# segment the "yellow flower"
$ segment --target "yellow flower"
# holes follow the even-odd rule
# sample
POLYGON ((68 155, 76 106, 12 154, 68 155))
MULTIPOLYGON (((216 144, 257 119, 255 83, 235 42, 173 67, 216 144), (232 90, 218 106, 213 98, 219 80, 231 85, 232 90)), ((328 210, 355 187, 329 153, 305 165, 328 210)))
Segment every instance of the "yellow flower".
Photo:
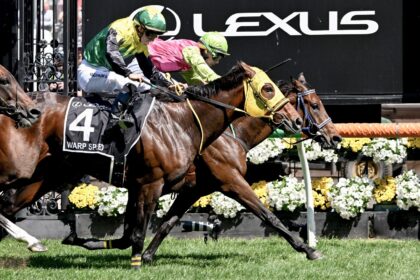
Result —
POLYGON ((197 208, 199 207, 204 208, 208 206, 208 204, 209 206, 212 198, 212 195, 208 195, 203 197, 202 197, 194 203, 192 207, 197 207, 197 208))
POLYGON ((407 141, 407 147, 410 148, 414 149, 416 148, 420 148, 420 138, 408 138, 407 141))
POLYGON ((364 145, 365 145, 371 142, 371 139, 367 138, 343 138, 342 142, 341 143, 342 148, 346 149, 350 149, 354 152, 360 152, 364 145))
POLYGON ((290 149, 294 148, 294 145, 293 144, 298 140, 295 138, 282 138, 282 142, 284 146, 285 149, 290 149))
POLYGON ((333 184, 333 179, 330 177, 323 177, 319 179, 317 179, 312 181, 312 191, 314 202, 314 207, 323 210, 327 210, 325 209, 330 208, 330 202, 328 199, 328 193, 330 188, 333 184))
POLYGON ((396 183, 394 178, 392 177, 387 177, 384 179, 378 179, 374 180, 375 188, 373 191, 373 194, 374 198, 377 203, 388 202, 392 202, 394 199, 396 195, 396 183))
POLYGON ((252 188, 257 196, 264 205, 269 208, 269 204, 267 200, 268 193, 267 192, 267 186, 266 188, 267 182, 263 180, 262 180, 251 185, 252 188))
POLYGON ((87 185, 83 183, 73 189, 68 198, 71 203, 77 208, 85 208, 89 207, 89 208, 93 209, 97 206, 96 204, 97 202, 96 197, 97 193, 99 190, 97 186, 91 185, 92 184, 87 185))

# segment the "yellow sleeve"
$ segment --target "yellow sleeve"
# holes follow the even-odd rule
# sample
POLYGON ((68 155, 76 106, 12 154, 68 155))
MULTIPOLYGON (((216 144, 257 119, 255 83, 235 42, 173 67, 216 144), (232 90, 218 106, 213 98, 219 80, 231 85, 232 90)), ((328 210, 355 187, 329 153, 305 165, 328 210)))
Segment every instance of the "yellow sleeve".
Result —
POLYGON ((201 83, 206 84, 209 82, 219 78, 220 76, 215 73, 207 64, 202 56, 198 47, 194 46, 187 46, 182 51, 183 57, 186 63, 191 66, 192 74, 192 79, 201 81, 201 83))

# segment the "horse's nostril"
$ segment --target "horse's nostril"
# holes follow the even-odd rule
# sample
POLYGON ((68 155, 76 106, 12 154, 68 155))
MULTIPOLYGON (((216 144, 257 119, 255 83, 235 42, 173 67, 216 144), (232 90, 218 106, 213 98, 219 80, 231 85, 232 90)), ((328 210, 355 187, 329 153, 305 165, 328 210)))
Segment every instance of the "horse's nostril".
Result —
POLYGON ((303 121, 300 117, 295 120, 295 124, 298 126, 302 126, 303 125, 303 121))
POLYGON ((342 141, 342 137, 338 135, 334 135, 332 138, 335 143, 340 143, 342 141))
POLYGON ((35 108, 31 108, 29 111, 29 112, 33 117, 37 117, 41 115, 41 111, 39 109, 35 108))
POLYGON ((0 77, 0 85, 8 85, 9 84, 9 80, 5 77, 0 77))

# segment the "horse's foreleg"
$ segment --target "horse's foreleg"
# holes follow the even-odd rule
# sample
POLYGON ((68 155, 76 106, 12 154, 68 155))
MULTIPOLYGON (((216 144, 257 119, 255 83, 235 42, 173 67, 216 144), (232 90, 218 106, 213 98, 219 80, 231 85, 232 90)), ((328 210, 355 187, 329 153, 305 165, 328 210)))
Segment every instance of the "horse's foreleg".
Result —
POLYGON ((190 206, 202 196, 206 195, 212 192, 213 190, 206 191, 201 188, 196 187, 180 193, 175 200, 168 212, 163 218, 162 223, 158 229, 153 239, 147 248, 144 252, 141 259, 145 262, 151 262, 153 259, 158 248, 162 242, 172 229, 177 223, 190 206))
POLYGON ((33 252, 44 252, 48 250, 39 240, 32 236, 9 220, 7 218, 0 214, 0 226, 4 228, 11 236, 17 240, 25 242, 28 244, 27 248, 33 252))
POLYGON ((147 226, 151 216, 161 195, 163 186, 163 179, 151 183, 138 186, 138 192, 134 191, 134 190, 130 192, 130 187, 129 190, 129 196, 137 194, 136 217, 135 221, 130 238, 132 245, 132 250, 131 267, 134 269, 139 269, 142 263, 141 254, 143 250, 145 237, 146 236, 147 226))
MULTIPOLYGON (((34 201, 36 197, 43 196, 41 195, 36 196, 41 188, 42 182, 36 182, 25 187, 22 187, 17 190, 13 189, 6 190, 7 194, 3 194, 2 201, 1 200, 2 206, 0 204, 1 212, 9 216, 13 216, 20 210, 29 205, 34 201)), ((32 236, 28 233, 10 221, 0 214, 1 216, 0 224, 12 237, 16 239, 27 243, 27 247, 30 251, 35 252, 44 252, 48 250, 38 239, 32 236)))
POLYGON ((274 214, 266 208, 243 177, 236 177, 235 180, 236 180, 235 184, 222 185, 223 192, 243 205, 252 212, 264 222, 276 229, 279 234, 287 240, 296 251, 305 253, 308 259, 313 260, 321 258, 322 254, 306 244, 298 237, 292 234, 274 214))

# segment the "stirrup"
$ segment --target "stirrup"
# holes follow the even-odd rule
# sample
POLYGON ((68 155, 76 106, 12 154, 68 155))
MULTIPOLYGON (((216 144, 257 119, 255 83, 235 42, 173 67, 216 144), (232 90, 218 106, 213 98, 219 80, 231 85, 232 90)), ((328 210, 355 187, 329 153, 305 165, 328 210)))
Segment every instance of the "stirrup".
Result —
POLYGON ((119 127, 122 129, 127 129, 134 126, 135 125, 134 120, 131 119, 133 118, 127 118, 123 117, 125 118, 120 119, 118 122, 119 127))

